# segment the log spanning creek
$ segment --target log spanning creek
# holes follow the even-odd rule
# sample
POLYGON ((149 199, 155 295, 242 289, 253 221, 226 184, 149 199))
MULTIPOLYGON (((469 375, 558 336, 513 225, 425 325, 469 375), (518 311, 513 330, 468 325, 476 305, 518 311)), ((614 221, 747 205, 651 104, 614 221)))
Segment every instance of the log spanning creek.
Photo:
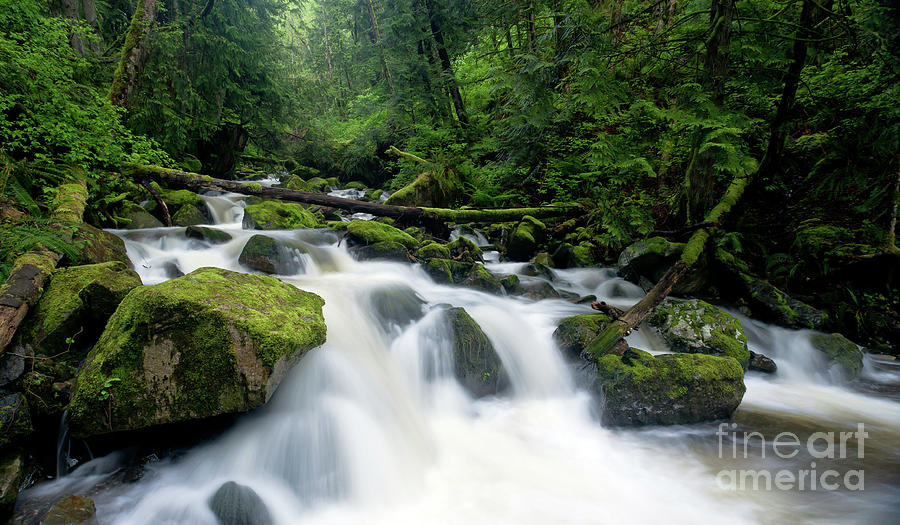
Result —
MULTIPOLYGON (((591 312, 590 306, 559 298, 540 299, 484 293, 475 289, 438 284, 417 264, 355 259, 339 235, 327 230, 250 231, 242 229, 243 197, 235 194, 204 195, 216 228, 232 236, 221 245, 186 237, 184 227, 118 231, 144 284, 155 284, 206 266, 251 273, 237 258, 250 237, 256 233, 302 245, 306 250, 277 271, 279 280, 323 297, 328 341, 308 353, 288 373, 267 405, 238 418, 233 427, 187 450, 147 461, 138 480, 121 481, 124 452, 115 452, 83 463, 56 480, 37 485, 22 495, 27 499, 74 493, 88 495, 96 501, 98 522, 116 524, 395 524, 796 523, 897 523, 900 503, 900 366, 865 356, 861 376, 849 382, 823 364, 823 356, 809 344, 813 332, 776 327, 730 312, 740 320, 752 351, 770 356, 778 365, 777 374, 745 373, 746 394, 731 419, 687 425, 631 427, 603 427, 595 395, 584 382, 584 362, 570 362, 554 341, 553 333, 562 318, 591 312), (460 307, 479 325, 501 360, 509 385, 499 394, 476 397, 454 375, 453 333, 447 316, 460 307), (242 507, 229 522, 211 509, 231 493, 230 505, 242 507)), ((642 298, 643 290, 604 268, 559 269, 539 276, 523 274, 524 263, 499 262, 486 251, 486 269, 499 276, 521 273, 522 282, 543 282, 574 297, 592 295, 622 309, 642 298)), ((628 336, 629 345, 656 354, 670 352, 665 342, 647 327, 628 336)))

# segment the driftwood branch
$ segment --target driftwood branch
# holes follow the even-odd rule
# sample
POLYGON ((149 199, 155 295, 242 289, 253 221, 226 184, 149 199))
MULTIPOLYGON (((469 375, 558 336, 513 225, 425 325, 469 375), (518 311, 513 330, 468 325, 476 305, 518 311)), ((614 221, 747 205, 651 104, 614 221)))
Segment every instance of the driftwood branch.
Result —
POLYGON ((147 190, 160 206, 163 211, 166 222, 166 226, 170 227, 173 225, 170 213, 166 204, 160 193, 155 190, 149 183, 146 179, 142 179, 140 183, 143 188, 147 190))

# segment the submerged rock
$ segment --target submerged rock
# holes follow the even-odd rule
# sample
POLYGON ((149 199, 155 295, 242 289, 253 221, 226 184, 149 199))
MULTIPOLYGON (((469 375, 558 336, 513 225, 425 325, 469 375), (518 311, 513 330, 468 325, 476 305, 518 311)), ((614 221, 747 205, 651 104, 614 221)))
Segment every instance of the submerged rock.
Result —
POLYGON ((69 410, 72 436, 82 437, 245 411, 266 403, 288 369, 308 351, 324 343, 326 330, 322 314, 323 300, 317 295, 299 290, 272 277, 237 273, 217 268, 201 268, 183 277, 132 291, 121 303, 79 373, 69 410))
POLYGON ((446 313, 446 320, 453 335, 453 349, 454 371, 457 378, 460 382, 473 396, 480 397, 498 394, 508 387, 509 381, 501 361, 492 344, 475 320, 462 308, 450 308, 446 313))
POLYGON ((737 360, 745 369, 748 365, 750 358, 747 340, 739 321, 729 314, 704 301, 695 299, 686 301, 665 301, 646 319, 650 324, 658 329, 663 338, 675 352, 696 353, 731 357, 737 360))
POLYGON ((51 355, 61 354, 66 361, 77 363, 85 356, 76 350, 91 343, 99 334, 106 322, 126 295, 133 289, 141 285, 140 276, 121 262, 110 262, 98 264, 55 269, 43 294, 21 329, 21 340, 29 344, 40 353, 51 355))
POLYGON ((95 525, 99 522, 96 519, 96 510, 94 502, 89 498, 72 495, 68 495, 62 497, 53 504, 41 520, 41 525, 95 525))
POLYGON ((829 365, 838 365, 842 371, 845 377, 852 379, 859 375, 862 369, 863 363, 863 353, 857 345, 839 333, 825 334, 819 333, 810 334, 810 344, 817 350, 823 353, 826 357, 829 365))
POLYGON ((232 235, 224 231, 214 228, 199 226, 188 226, 185 231, 185 235, 190 238, 200 239, 208 242, 212 244, 221 244, 229 242, 233 239, 232 235))
POLYGON ((304 263, 300 256, 308 252, 299 244, 287 243, 262 235, 254 235, 246 243, 239 257, 239 263, 262 272, 273 274, 292 275, 297 273, 304 269, 304 263))
POLYGON ((280 230, 304 228, 315 228, 318 224, 317 217, 299 204, 267 200, 259 203, 246 206, 244 210, 243 229, 272 230, 280 230))
POLYGON ((698 354, 668 354, 653 356, 641 350, 629 349, 624 358, 614 355, 605 355, 597 361, 598 384, 594 387, 601 395, 601 417, 603 424, 611 426, 630 426, 672 424, 687 424, 726 418, 730 417, 739 405, 746 389, 743 380, 744 370, 734 359, 698 354))
POLYGON ((222 485, 209 500, 209 506, 221 525, 270 525, 274 522, 268 509, 263 501, 252 488, 230 481, 222 485))
POLYGON ((519 261, 527 261, 533 256, 544 239, 546 228, 544 223, 530 216, 524 216, 514 229, 510 234, 509 239, 506 245, 506 254, 509 259, 519 261))

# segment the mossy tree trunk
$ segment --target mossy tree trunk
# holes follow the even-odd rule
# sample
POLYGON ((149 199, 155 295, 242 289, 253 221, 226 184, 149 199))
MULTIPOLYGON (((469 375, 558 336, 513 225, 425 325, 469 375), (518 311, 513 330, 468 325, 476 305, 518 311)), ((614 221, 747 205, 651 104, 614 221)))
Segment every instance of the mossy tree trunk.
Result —
MULTIPOLYGON (((623 315, 608 325, 594 341, 588 351, 591 356, 597 359, 617 349, 623 352, 626 346, 616 344, 636 327, 665 299, 679 281, 697 261, 702 254, 706 243, 710 236, 708 228, 704 228, 695 232, 688 241, 679 261, 671 267, 646 295, 623 315)), ((725 215, 735 206, 742 196, 750 178, 749 176, 743 176, 734 179, 722 198, 706 217, 706 223, 720 224, 725 215)))
MULTIPOLYGON (((31 251, 18 257, 6 282, 0 289, 0 353, 4 350, 12 339, 19 325, 24 319, 30 307, 37 302, 43 291, 43 287, 62 255, 43 247, 31 251)), ((64 240, 71 241, 77 225, 81 224, 87 196, 86 184, 83 180, 59 186, 51 217, 55 228, 59 230, 64 240)))
POLYGON ((137 0, 134 14, 127 32, 116 71, 110 88, 109 97, 113 104, 125 108, 129 108, 131 97, 134 91, 136 82, 146 61, 147 56, 146 45, 151 27, 156 17, 157 5, 157 0, 137 0))

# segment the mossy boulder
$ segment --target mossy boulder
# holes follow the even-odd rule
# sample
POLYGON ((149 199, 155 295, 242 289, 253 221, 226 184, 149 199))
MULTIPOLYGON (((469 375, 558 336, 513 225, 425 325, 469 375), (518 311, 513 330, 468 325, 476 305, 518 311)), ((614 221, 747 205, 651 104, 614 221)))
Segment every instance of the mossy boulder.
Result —
POLYGON ((273 274, 292 275, 304 270, 305 262, 301 255, 308 253, 302 245, 277 240, 263 235, 254 235, 248 241, 243 248, 238 261, 244 265, 262 272, 273 274))
POLYGON ((21 487, 25 477, 24 473, 25 469, 25 458, 22 450, 5 451, 0 457, 0 521, 5 523, 13 511, 21 487))
POLYGON ((408 250, 404 245, 397 242, 388 241, 384 241, 366 245, 356 246, 350 250, 358 260, 390 260, 400 262, 410 262, 411 258, 408 250))
POLYGON ((90 498, 73 495, 67 495, 58 499, 50 508, 40 521, 41 525, 97 525, 95 503, 90 498))
POLYGON ((421 246, 416 254, 419 259, 426 260, 434 258, 449 259, 451 258, 450 249, 445 245, 433 241, 421 246))
POLYGON ((73 242, 79 249, 77 255, 69 259, 69 265, 83 265, 117 261, 131 265, 124 242, 120 237, 87 224, 80 224, 74 233, 73 242))
POLYGON ((98 264, 69 267, 55 270, 40 299, 21 328, 21 341, 30 345, 40 353, 47 355, 62 354, 61 358, 68 362, 76 363, 84 357, 84 353, 79 353, 78 349, 86 347, 98 337, 102 328, 124 298, 132 289, 141 286, 140 276, 121 262, 109 262, 98 264))
POLYGON ((423 268, 436 282, 444 284, 453 284, 470 287, 492 293, 500 293, 501 289, 500 281, 481 264, 447 259, 433 258, 423 264, 423 268))
POLYGON ((415 180, 391 194, 384 204, 402 206, 419 206, 443 208, 451 207, 457 203, 464 193, 461 176, 454 170, 441 170, 437 172, 429 171, 419 174, 415 180))
POLYGON ((309 191, 318 192, 328 192, 331 188, 327 180, 320 177, 313 177, 308 179, 307 183, 309 187, 309 191))
POLYGON ((520 278, 517 275, 514 274, 503 277, 500 281, 501 287, 505 291, 507 295, 518 295, 522 293, 522 287, 520 278))
POLYGON ((602 263, 602 261, 597 254, 600 250, 592 242, 582 242, 572 248, 572 256, 575 262, 575 266, 584 267, 591 267, 602 263))
MULTIPOLYGON (((21 383, 24 395, 28 403, 31 414, 37 424, 41 418, 60 416, 68 403, 71 392, 71 383, 64 381, 55 381, 51 375, 36 371, 31 371, 23 376, 21 383)), ((67 379, 74 377, 74 373, 66 378, 67 379)))
POLYGON ((142 208, 135 206, 126 213, 124 217, 128 222, 125 227, 130 230, 163 227, 163 223, 158 219, 142 208))
POLYGON ((419 244, 417 240, 407 233, 392 226, 380 222, 372 221, 355 220, 346 225, 348 237, 351 243, 357 245, 370 245, 385 242, 390 242, 399 244, 403 246, 408 250, 413 250, 417 249, 419 244))
POLYGON ((520 294, 534 300, 553 299, 562 297, 562 294, 557 290, 548 282, 540 280, 537 281, 520 283, 520 294))
POLYGON ((521 275, 533 277, 540 277, 551 281, 556 277, 550 268, 539 262, 532 262, 523 266, 519 272, 521 275))
POLYGON ((197 206, 191 205, 186 205, 179 208, 179 209, 172 217, 173 225, 182 227, 193 226, 203 224, 207 224, 210 222, 205 215, 197 206))
POLYGON ((185 154, 182 158, 178 163, 179 166, 182 170, 193 173, 202 173, 202 163, 197 157, 190 155, 185 154))
POLYGON ((552 268, 556 266, 551 255, 547 252, 540 252, 532 258, 531 263, 538 264, 547 268, 552 268))
POLYGON ((629 426, 687 424, 729 418, 739 405, 746 390, 743 380, 744 370, 735 359, 699 354, 668 354, 653 356, 641 350, 629 349, 624 357, 608 354, 597 360, 597 383, 594 388, 600 392, 601 416, 602 423, 609 426, 629 426))
POLYGON ((29 406, 24 396, 20 393, 12 393, 6 394, 0 393, 0 430, 0 450, 12 444, 20 442, 30 435, 34 430, 32 423, 29 406))
POLYGON ((460 236, 455 240, 446 245, 452 259, 470 262, 483 262, 483 250, 472 241, 467 238, 460 236))
POLYGON ((462 308, 448 308, 445 318, 453 338, 452 344, 455 375, 462 385, 475 397, 481 397, 500 393, 508 387, 509 381, 501 361, 489 339, 474 319, 462 308))
POLYGON ((542 222, 530 216, 525 215, 510 234, 506 246, 506 254, 508 258, 518 261, 528 261, 535 253, 538 249, 539 245, 543 242, 546 234, 546 225, 542 222))
POLYGON ((224 525, 272 525, 274 521, 266 505, 253 489, 235 482, 229 481, 220 486, 209 500, 210 509, 220 523, 224 525))
POLYGON ((293 175, 286 180, 282 185, 283 188, 292 190, 308 192, 313 190, 310 184, 298 175, 293 175))
POLYGON ((749 301, 751 309, 763 318, 784 326, 796 328, 822 329, 828 321, 828 315, 790 296, 786 293, 767 282, 753 277, 747 274, 741 274, 745 287, 745 291, 749 301))
POLYGON ((229 242, 233 239, 232 235, 224 231, 214 228, 199 226, 188 226, 185 231, 185 235, 190 238, 203 240, 212 244, 221 244, 229 242))
POLYGON ((612 320, 606 314, 599 313, 595 314, 576 315, 562 319, 553 334, 553 339, 566 356, 573 360, 584 359, 590 359, 586 352, 598 335, 612 320))
MULTIPOLYGON (((679 258, 684 250, 685 244, 671 242, 661 237, 653 237, 633 243, 621 252, 617 264, 617 271, 620 276, 637 284, 655 284, 679 258)), ((709 276, 705 259, 701 258, 676 285, 672 293, 679 295, 686 295, 697 293, 705 288, 709 282, 709 276)))
POLYGON ((675 352, 695 353, 731 357, 738 361, 745 369, 748 365, 750 358, 747 340, 739 321, 731 315, 704 301, 695 299, 686 301, 664 301, 647 319, 650 324, 658 329, 663 338, 675 352))
POLYGON ((820 333, 815 333, 810 335, 810 344, 817 350, 825 355, 829 365, 835 365, 839 366, 844 376, 850 379, 855 378, 861 372, 863 364, 863 353, 857 345, 839 333, 826 334, 820 333))
POLYGON ((364 191, 367 189, 364 183, 363 183, 359 181, 352 181, 344 185, 346 189, 354 189, 364 191))
POLYGON ((79 373, 69 410, 72 436, 83 437, 250 410, 266 403, 289 368, 308 351, 324 342, 326 329, 322 314, 323 300, 317 295, 299 290, 272 277, 237 273, 217 268, 201 268, 185 276, 159 284, 135 289, 121 303, 79 373))
POLYGON ((243 224, 243 229, 272 230, 282 230, 304 228, 315 228, 318 224, 317 217, 299 204, 269 200, 246 206, 244 211, 243 224))
POLYGON ((292 175, 301 177, 304 179, 309 179, 314 177, 318 177, 321 173, 318 169, 303 165, 299 165, 290 171, 292 175))

